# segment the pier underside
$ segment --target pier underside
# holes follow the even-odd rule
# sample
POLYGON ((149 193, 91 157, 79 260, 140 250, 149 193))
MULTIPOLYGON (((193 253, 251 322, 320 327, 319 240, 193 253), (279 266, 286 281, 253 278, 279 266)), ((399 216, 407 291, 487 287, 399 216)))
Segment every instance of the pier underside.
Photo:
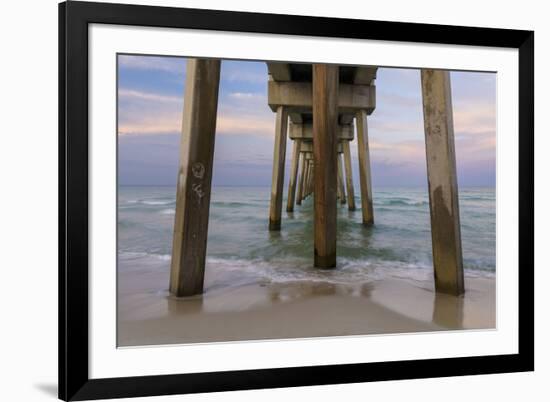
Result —
MULTIPOLYGON (((350 212, 357 209, 353 179, 353 162, 350 145, 356 140, 360 191, 360 207, 363 225, 370 226, 375 224, 368 131, 368 118, 376 109, 376 67, 368 67, 268 62, 268 104, 275 115, 272 182, 268 226, 269 231, 280 231, 283 226, 282 217, 287 140, 292 141, 286 208, 286 213, 293 213, 309 196, 313 196, 314 214, 314 248, 312 252, 313 266, 321 268, 337 268, 336 242, 337 204, 346 204, 350 212)), ((188 64, 177 194, 176 216, 173 241, 170 290, 176 297, 202 293, 203 289, 214 141, 220 68, 220 61, 190 58, 188 64)), ((458 295, 464 292, 462 257, 450 82, 449 72, 437 70, 422 70, 421 74, 430 204, 435 285, 436 291, 458 295)))

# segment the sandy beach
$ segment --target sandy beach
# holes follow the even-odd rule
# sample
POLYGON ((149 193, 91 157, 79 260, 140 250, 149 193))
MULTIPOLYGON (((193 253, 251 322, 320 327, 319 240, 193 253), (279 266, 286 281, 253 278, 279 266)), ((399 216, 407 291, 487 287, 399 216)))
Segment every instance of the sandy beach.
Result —
POLYGON ((165 275, 150 271, 135 272, 119 276, 118 347, 129 346, 276 339, 352 335, 402 333, 411 332, 495 328, 495 282, 493 278, 466 277, 466 294, 460 298, 434 293, 432 282, 398 278, 390 278, 355 284, 338 284, 320 281, 290 281, 283 283, 250 282, 230 287, 208 286, 208 276, 205 295, 178 299, 170 296, 166 288, 165 275))

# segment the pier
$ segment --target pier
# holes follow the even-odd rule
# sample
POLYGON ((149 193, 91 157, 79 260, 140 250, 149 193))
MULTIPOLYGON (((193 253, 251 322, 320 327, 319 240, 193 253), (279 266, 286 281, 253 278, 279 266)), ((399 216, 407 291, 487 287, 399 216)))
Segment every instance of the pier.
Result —
MULTIPOLYGON (((280 231, 282 226, 283 193, 287 191, 286 212, 293 212, 308 197, 313 197, 314 211, 314 249, 312 253, 312 265, 321 269, 337 269, 336 240, 337 203, 346 204, 349 211, 356 211, 350 142, 357 142, 362 225, 375 226, 368 133, 368 118, 376 109, 376 67, 339 66, 335 65, 267 62, 267 82, 268 104, 275 116, 272 180, 267 230, 280 231), (288 189, 284 188, 287 140, 292 141, 288 189)), ((183 118, 170 281, 170 292, 177 296, 190 296, 203 292, 208 223, 220 69, 220 60, 189 59, 188 63, 183 118)), ((456 295, 464 293, 462 255, 450 80, 449 71, 422 69, 421 75, 432 242, 435 291, 456 295)))

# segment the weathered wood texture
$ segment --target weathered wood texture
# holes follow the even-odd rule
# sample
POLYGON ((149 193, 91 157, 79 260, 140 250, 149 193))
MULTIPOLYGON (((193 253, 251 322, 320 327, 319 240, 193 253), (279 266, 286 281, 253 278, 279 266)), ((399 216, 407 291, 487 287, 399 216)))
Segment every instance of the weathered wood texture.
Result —
POLYGON ((421 75, 428 178, 431 222, 432 243, 435 285, 436 291, 456 295, 464 294, 464 282, 457 181, 450 76, 448 71, 423 69, 421 75))
POLYGON ((304 183, 305 175, 306 163, 305 154, 301 153, 300 152, 301 157, 300 170, 299 180, 298 184, 296 204, 301 206, 301 203, 304 197, 304 183))
POLYGON ((280 230, 281 226, 281 218, 284 178, 285 162, 288 119, 288 113, 285 107, 279 106, 277 109, 274 147, 273 158, 273 163, 272 182, 270 208, 269 226, 269 230, 280 230))
POLYGON ((220 60, 189 59, 187 63, 187 72, 180 152, 180 157, 176 195, 176 206, 170 278, 170 292, 177 296, 189 296, 202 293, 203 289, 211 185, 220 71, 220 60))
POLYGON ((346 181, 348 208, 350 211, 354 211, 356 209, 355 202, 352 168, 351 159, 350 145, 349 141, 342 141, 344 160, 346 181))
POLYGON ((295 199, 297 178, 299 163, 300 154, 301 140, 294 140, 293 147, 291 163, 291 169, 289 181, 287 203, 287 212, 293 212, 295 199))
POLYGON ((339 83, 338 66, 322 64, 313 64, 313 121, 315 169, 314 186, 314 267, 331 268, 336 266, 336 222, 337 150, 337 128, 339 83))
POLYGON ((370 225, 374 223, 372 199, 371 173, 370 168, 370 162, 368 137, 367 112, 363 110, 356 113, 358 156, 360 183, 361 197, 362 220, 364 225, 370 225))
POLYGON ((341 154, 337 154, 338 162, 338 184, 340 196, 340 200, 341 204, 345 204, 346 202, 346 196, 344 180, 343 171, 343 165, 342 161, 341 154))

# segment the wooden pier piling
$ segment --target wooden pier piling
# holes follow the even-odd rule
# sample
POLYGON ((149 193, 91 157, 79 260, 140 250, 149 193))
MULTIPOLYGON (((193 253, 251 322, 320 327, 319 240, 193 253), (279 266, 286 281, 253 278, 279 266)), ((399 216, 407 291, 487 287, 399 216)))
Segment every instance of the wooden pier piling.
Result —
POLYGON ((346 183, 347 193, 348 209, 353 212, 356 208, 355 204, 355 200, 353 180, 352 166, 351 162, 350 141, 343 141, 342 145, 343 147, 344 163, 345 167, 346 183))
POLYGON ((187 71, 179 166, 176 195, 176 205, 170 277, 170 292, 179 297, 203 293, 206 250, 214 147, 220 71, 220 61, 209 59, 189 59, 187 63, 187 71))
POLYGON ((308 189, 307 194, 309 197, 312 193, 313 189, 313 178, 314 166, 313 159, 310 159, 309 162, 308 181, 308 189))
POLYGON ((298 171, 300 154, 301 140, 295 140, 293 143, 293 148, 291 160, 291 169, 289 181, 287 203, 286 212, 293 212, 294 208, 296 189, 298 171))
POLYGON ((297 196, 296 203, 297 205, 301 205, 304 195, 304 182, 305 176, 306 162, 305 155, 304 153, 300 153, 301 156, 300 173, 297 192, 297 196))
POLYGON ((336 217, 337 155, 337 131, 339 72, 338 66, 323 64, 314 64, 312 73, 313 91, 312 105, 313 115, 313 143, 315 167, 314 186, 314 267, 331 268, 336 266, 336 217))
POLYGON ((457 181, 450 76, 448 71, 423 69, 421 73, 424 121, 429 193, 435 287, 436 291, 456 295, 464 294, 464 282, 457 181))
POLYGON ((370 225, 374 223, 372 199, 372 191, 370 165, 370 160, 368 138, 367 111, 361 110, 356 113, 358 155, 360 182, 361 198, 362 220, 364 225, 370 225))
POLYGON ((306 175, 304 186, 304 199, 306 199, 309 194, 309 175, 311 168, 310 163, 311 161, 306 157, 308 156, 304 155, 304 159, 306 160, 306 170, 305 177, 306 175))
POLYGON ((272 182, 270 208, 269 225, 269 230, 281 230, 281 225, 282 199, 284 180, 284 176, 286 149, 287 130, 288 122, 288 112, 284 106, 279 106, 277 109, 273 161, 272 182))
POLYGON ((340 203, 345 205, 346 201, 346 194, 344 180, 343 169, 343 165, 341 155, 339 152, 337 156, 338 160, 338 181, 339 193, 341 194, 340 199, 340 203))

